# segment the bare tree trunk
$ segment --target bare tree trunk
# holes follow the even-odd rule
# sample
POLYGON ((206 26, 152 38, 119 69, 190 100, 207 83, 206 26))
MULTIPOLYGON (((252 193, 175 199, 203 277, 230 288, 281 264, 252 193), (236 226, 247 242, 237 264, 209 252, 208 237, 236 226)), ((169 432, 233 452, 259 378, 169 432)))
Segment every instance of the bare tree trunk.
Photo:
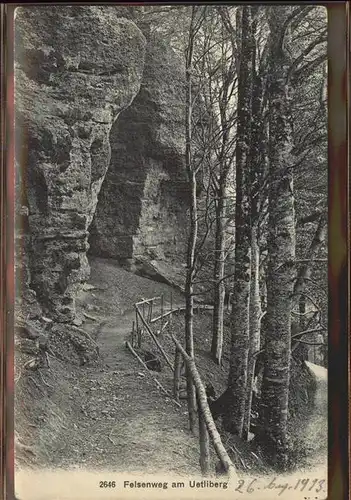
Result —
POLYGON ((250 427, 250 423, 252 400, 252 392, 254 380, 255 363, 256 359, 255 355, 260 349, 261 307, 259 283, 259 267, 260 263, 259 258, 259 247, 257 237, 257 223, 255 223, 252 228, 252 239, 251 250, 252 254, 251 263, 251 275, 250 298, 249 316, 250 342, 248 364, 248 379, 246 395, 246 408, 245 412, 243 437, 247 440, 250 427))
POLYGON ((200 404, 197 402, 198 409, 199 427, 200 454, 200 464, 202 475, 206 477, 210 474, 210 445, 209 436, 207 428, 206 423, 203 417, 200 404))
POLYGON ((251 214, 251 275, 249 317, 250 340, 248 364, 248 379, 246 391, 246 407, 244 421, 244 430, 243 435, 246 440, 249 437, 254 378, 256 361, 256 354, 260 349, 261 327, 261 318, 260 275, 259 218, 261 207, 262 195, 258 192, 264 175, 265 161, 265 153, 263 145, 265 140, 263 118, 263 105, 262 101, 263 93, 263 79, 260 73, 260 68, 256 68, 256 54, 255 37, 257 29, 258 17, 258 6, 251 6, 252 24, 251 34, 253 47, 252 54, 252 76, 253 80, 252 97, 251 133, 250 154, 251 198, 250 202, 251 214))
POLYGON ((263 427, 263 432, 260 438, 268 457, 283 468, 286 464, 288 403, 290 371, 291 341, 291 317, 295 251, 295 220, 292 170, 288 168, 291 163, 292 142, 289 121, 289 87, 286 79, 289 68, 289 61, 286 50, 288 42, 288 34, 283 32, 286 18, 286 10, 281 7, 269 7, 270 43, 269 122, 269 167, 270 185, 269 196, 268 245, 267 306, 266 321, 267 327, 265 343, 264 368, 261 399, 261 412, 263 427))
MULTIPOLYGON (((186 351, 190 357, 194 357, 193 323, 194 309, 194 305, 193 286, 195 270, 195 251, 198 229, 197 215, 196 176, 195 168, 192 161, 192 115, 193 111, 192 104, 192 80, 191 73, 194 45, 195 30, 194 30, 196 7, 192 6, 192 11, 188 45, 186 53, 186 75, 185 130, 186 145, 185 146, 185 160, 190 192, 190 228, 188 240, 187 255, 186 281, 185 286, 185 337, 186 351)), ((196 408, 196 392, 189 369, 186 369, 187 387, 187 396, 189 419, 189 424, 191 432, 195 432, 197 419, 196 408)))
MULTIPOLYGON (((185 289, 185 304, 186 308, 185 313, 185 337, 186 351, 190 357, 194 357, 193 323, 194 315, 194 305, 193 286, 195 266, 194 258, 195 246, 197 238, 196 191, 196 182, 195 173, 192 173, 190 177, 191 193, 191 201, 190 216, 191 220, 190 233, 188 243, 186 280, 185 289)), ((186 378, 187 376, 187 395, 189 419, 189 423, 191 432, 195 432, 197 418, 196 411, 196 394, 194 385, 189 370, 187 369, 186 378)))
MULTIPOLYGON (((230 144, 230 129, 232 129, 233 119, 233 106, 231 102, 231 88, 234 84, 237 73, 237 62, 235 56, 237 53, 235 31, 230 21, 230 17, 225 7, 220 13, 222 21, 222 28, 229 31, 231 35, 232 45, 232 58, 229 64, 222 62, 223 66, 222 73, 221 90, 218 104, 220 113, 221 143, 220 152, 217 157, 219 164, 219 172, 218 181, 215 186, 217 200, 216 207, 215 259, 214 266, 214 303, 212 333, 212 342, 211 351, 213 359, 216 363, 221 364, 223 341, 223 331, 225 288, 224 280, 225 270, 225 238, 227 207, 227 186, 229 173, 234 159, 234 149, 230 144)), ((223 35, 226 35, 223 30, 223 35)))
POLYGON ((245 5, 242 8, 242 17, 241 22, 242 30, 241 56, 238 89, 238 116, 236 162, 236 176, 235 259, 234 282, 231 318, 231 341, 230 368, 228 380, 228 394, 229 398, 227 411, 223 421, 226 428, 235 434, 242 435, 245 411, 249 339, 249 308, 251 265, 250 189, 250 179, 248 162, 250 142, 251 104, 252 84, 251 80, 252 66, 252 46, 250 33, 251 27, 250 7, 245 5))
POLYGON ((214 279, 215 284, 214 289, 213 329, 211 352, 213 358, 216 363, 220 365, 221 363, 223 343, 223 322, 224 310, 225 288, 224 280, 225 260, 225 226, 226 204, 225 193, 221 188, 216 209, 216 222, 215 245, 214 279))

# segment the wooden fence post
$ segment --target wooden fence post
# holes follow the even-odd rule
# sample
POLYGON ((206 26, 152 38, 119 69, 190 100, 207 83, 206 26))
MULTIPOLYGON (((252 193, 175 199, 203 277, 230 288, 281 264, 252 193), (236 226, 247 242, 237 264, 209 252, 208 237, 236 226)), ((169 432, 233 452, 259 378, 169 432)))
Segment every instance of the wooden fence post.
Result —
POLYGON ((148 321, 150 324, 152 317, 153 301, 153 300, 152 298, 149 304, 149 317, 148 321))
POLYGON ((162 346, 146 321, 143 317, 141 312, 140 312, 137 307, 137 313, 139 316, 142 323, 146 330, 152 338, 162 355, 168 365, 172 371, 173 373, 174 369, 174 368, 162 346))
POLYGON ((141 327, 139 325, 138 317, 138 313, 137 306, 135 306, 136 316, 136 328, 137 344, 138 348, 141 348, 141 327))
POLYGON ((171 290, 170 299, 170 306, 171 310, 170 319, 170 324, 172 323, 172 319, 173 305, 173 294, 171 290))
POLYGON ((135 322, 133 319, 132 328, 132 340, 131 344, 133 348, 134 347, 135 343, 134 344, 135 328, 135 322))
POLYGON ((180 381, 181 376, 182 356, 180 352, 176 346, 175 352, 174 373, 174 379, 173 390, 174 396, 177 401, 179 401, 180 381))
POLYGON ((160 332, 162 332, 163 326, 163 322, 164 306, 164 296, 165 295, 161 294, 161 325, 160 332))
POLYGON ((203 417, 201 408, 199 402, 198 405, 199 429, 200 458, 199 460, 201 469, 203 476, 208 476, 210 472, 210 455, 209 436, 207 428, 206 423, 203 417))

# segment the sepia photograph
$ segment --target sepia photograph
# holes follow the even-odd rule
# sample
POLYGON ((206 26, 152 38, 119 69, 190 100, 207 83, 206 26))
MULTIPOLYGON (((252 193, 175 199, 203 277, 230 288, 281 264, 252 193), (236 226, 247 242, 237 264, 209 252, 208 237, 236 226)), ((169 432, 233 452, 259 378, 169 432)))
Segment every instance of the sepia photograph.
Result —
POLYGON ((324 6, 301 4, 147 4, 23 5, 14 10, 15 303, 14 320, 14 480, 16 500, 179 499, 326 499, 328 492, 328 13, 324 6))

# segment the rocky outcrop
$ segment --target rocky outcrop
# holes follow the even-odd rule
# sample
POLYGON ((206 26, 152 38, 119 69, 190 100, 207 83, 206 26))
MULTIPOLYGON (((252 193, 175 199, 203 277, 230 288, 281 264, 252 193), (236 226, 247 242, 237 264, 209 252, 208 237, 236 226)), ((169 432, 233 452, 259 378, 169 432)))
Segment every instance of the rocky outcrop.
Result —
POLYGON ((89 269, 86 255, 88 230, 95 212, 98 195, 110 161, 109 135, 112 126, 122 111, 129 107, 139 90, 144 67, 145 37, 132 21, 120 17, 128 8, 114 7, 49 5, 16 8, 15 31, 16 35, 15 48, 16 153, 18 182, 26 185, 19 205, 28 207, 28 224, 30 237, 29 262, 31 285, 44 309, 59 321, 72 321, 75 315, 75 296, 80 283, 88 277, 89 269))
POLYGON ((184 164, 184 67, 168 44, 158 36, 153 35, 148 40, 143 78, 140 91, 130 107, 120 116, 111 129, 110 140, 112 152, 110 166, 101 190, 97 208, 91 229, 90 250, 93 254, 128 262, 134 270, 150 261, 171 261, 176 258, 184 258, 187 227, 187 209, 189 198, 188 184, 184 164))

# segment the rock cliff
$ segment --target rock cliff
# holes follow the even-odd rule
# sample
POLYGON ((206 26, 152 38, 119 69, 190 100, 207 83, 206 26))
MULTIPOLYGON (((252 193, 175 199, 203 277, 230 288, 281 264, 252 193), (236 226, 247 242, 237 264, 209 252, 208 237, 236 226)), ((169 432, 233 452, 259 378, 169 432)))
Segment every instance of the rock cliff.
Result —
POLYGON ((171 262, 175 257, 184 257, 187 225, 186 216, 189 195, 184 164, 184 67, 171 48, 156 34, 148 39, 143 77, 140 91, 131 105, 113 125, 110 136, 111 150, 111 162, 99 196, 98 204, 91 230, 90 244, 92 254, 126 261, 134 268, 151 261, 171 262))
MULTIPOLYGON (((96 207, 98 197, 110 160, 110 130, 122 111, 129 107, 139 90, 143 73, 146 40, 140 30, 131 20, 121 17, 129 9, 120 7, 76 6, 51 6, 21 7, 16 9, 15 30, 16 35, 15 48, 16 160, 19 205, 29 208, 27 217, 29 242, 26 252, 29 256, 30 281, 44 310, 58 321, 69 322, 75 318, 75 297, 80 284, 90 274, 86 255, 88 232, 96 207)), ((113 138, 118 130, 114 127, 113 138)))

